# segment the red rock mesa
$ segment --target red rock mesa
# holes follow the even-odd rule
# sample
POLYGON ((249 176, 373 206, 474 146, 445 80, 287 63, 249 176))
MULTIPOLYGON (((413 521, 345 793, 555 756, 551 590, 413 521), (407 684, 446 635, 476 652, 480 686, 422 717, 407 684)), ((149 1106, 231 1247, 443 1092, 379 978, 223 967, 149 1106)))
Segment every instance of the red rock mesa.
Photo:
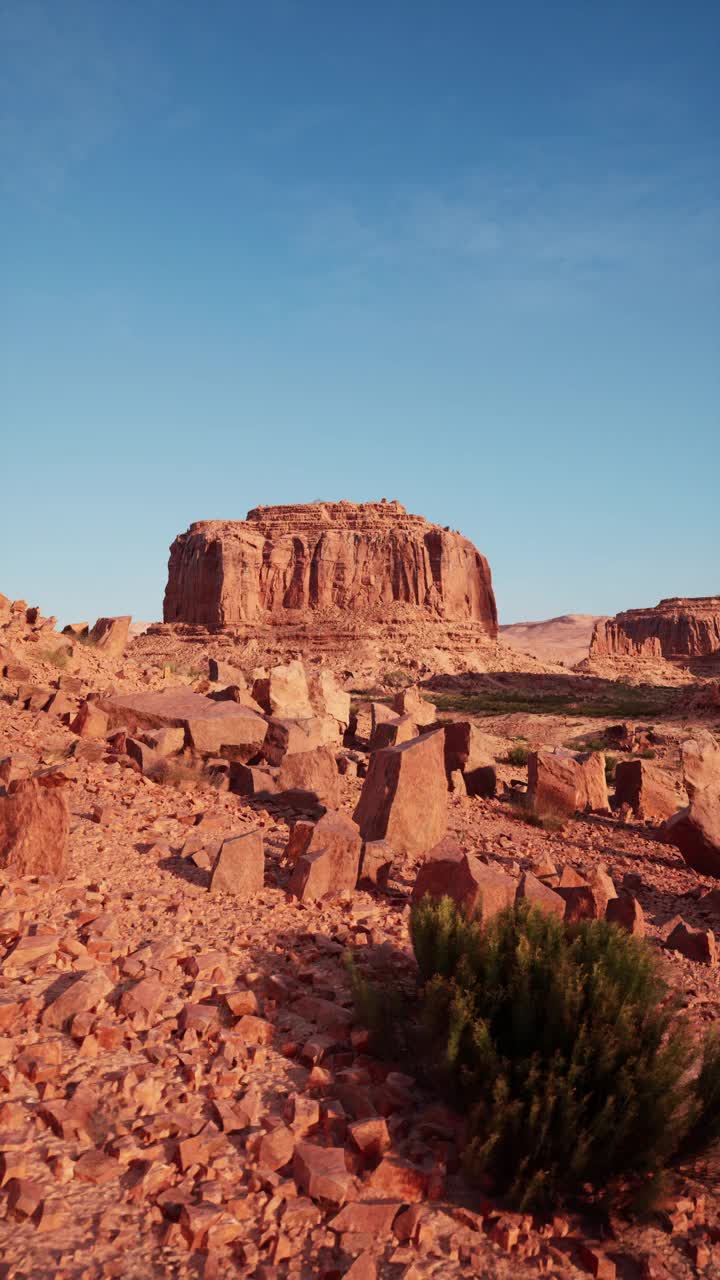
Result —
POLYGON ((662 600, 655 608, 636 609, 617 614, 613 619, 597 622, 591 643, 590 657, 614 656, 661 657, 672 660, 709 657, 720 654, 720 596, 697 598, 670 598, 662 600))
POLYGON ((331 614, 384 621, 394 606, 406 606, 416 616, 477 624, 490 639, 497 635, 497 614, 488 562, 466 538, 407 512, 398 501, 360 504, 345 502, 255 508, 244 521, 196 521, 172 543, 164 608, 164 622, 226 628, 253 622, 297 622, 331 614))

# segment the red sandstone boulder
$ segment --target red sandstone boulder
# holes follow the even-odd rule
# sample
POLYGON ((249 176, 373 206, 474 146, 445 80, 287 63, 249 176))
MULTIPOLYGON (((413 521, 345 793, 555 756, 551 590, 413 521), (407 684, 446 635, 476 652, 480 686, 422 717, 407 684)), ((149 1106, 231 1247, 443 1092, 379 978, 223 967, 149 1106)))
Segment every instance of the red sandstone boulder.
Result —
POLYGON ((438 730, 395 747, 382 749, 372 754, 368 771, 354 816, 364 839, 370 841, 387 839, 397 852, 414 855, 428 852, 445 833, 447 818, 447 784, 444 765, 444 735, 438 730))
POLYGON ((299 1190, 310 1197, 341 1206, 350 1192, 351 1179, 346 1167, 344 1148, 323 1147, 303 1141, 296 1146, 293 1158, 293 1175, 299 1190))
POLYGON ((327 808, 337 808, 340 802, 339 774, 334 754, 328 747, 324 746, 312 750, 285 755, 277 775, 278 789, 290 803, 300 808, 315 807, 319 804, 327 808))
POLYGON ((121 657, 127 645, 131 620, 131 616, 120 616, 118 617, 104 617, 97 620, 90 633, 89 639, 95 647, 111 657, 121 657))
POLYGON ((267 734, 267 724, 259 715, 232 702, 217 702, 182 687, 165 690, 118 695, 100 700, 99 705, 108 714, 110 731, 123 728, 135 735, 144 730, 174 727, 184 729, 186 744, 200 754, 217 756, 245 762, 258 754, 267 734))
POLYGON ((622 888, 617 896, 608 901, 606 912, 606 918, 609 923, 615 924, 637 937, 645 937, 645 925, 644 914, 640 904, 631 892, 622 888))
POLYGON ((142 775, 148 777, 158 772, 162 762, 162 757, 145 741, 128 736, 125 747, 127 756, 134 761, 142 775))
POLYGON ((446 773, 451 790, 460 790, 459 785, 450 785, 453 778, 461 774, 465 794, 491 797, 495 795, 497 784, 497 773, 489 739, 469 722, 455 722, 445 725, 443 730, 445 741, 444 749, 446 773))
POLYGON ((313 713, 305 668, 301 660, 297 659, 274 667, 270 671, 268 677, 256 680, 253 687, 253 695, 263 708, 272 716, 289 719, 306 719, 312 717, 313 713))
POLYGON ((343 735, 348 728, 350 720, 350 711, 351 699, 350 694, 343 690, 333 672, 329 670, 322 669, 308 673, 308 685, 310 700, 314 713, 322 717, 330 717, 337 723, 339 735, 343 735))
POLYGON ((238 762, 231 762, 229 773, 229 789, 236 794, 253 797, 265 797, 278 793, 277 772, 265 767, 246 765, 238 762))
POLYGON ((589 878, 582 877, 570 867, 566 865, 554 890, 565 901, 565 917, 569 922, 587 919, 603 919, 607 911, 609 902, 617 896, 615 885, 603 866, 594 869, 589 878))
POLYGON ((184 730, 180 728, 168 728, 150 730, 142 735, 142 741, 152 748, 157 756, 164 759, 176 755, 182 751, 185 744, 184 730))
POLYGON ((226 684, 219 688, 214 688, 208 691, 207 695, 211 700, 221 702, 226 700, 247 708, 262 716, 263 709, 247 690, 245 684, 226 684))
POLYGON ((273 718, 268 720, 267 733, 262 748, 262 753, 265 759, 270 765, 279 766, 286 756, 302 752, 307 752, 321 746, 329 745, 337 740, 337 729, 336 722, 330 718, 311 717, 302 719, 285 719, 273 718))
POLYGON ((103 711, 95 701, 85 701, 81 705, 75 717, 70 724, 71 731, 82 737, 101 738, 105 737, 109 728, 109 719, 107 713, 103 711))
POLYGON ((45 875, 62 876, 67 868, 67 848, 69 824, 69 813, 67 800, 62 788, 43 785, 38 777, 11 782, 7 796, 0 796, 0 868, 10 869, 17 876, 45 875))
POLYGON ((30 777, 35 769, 35 761, 33 757, 22 753, 15 753, 9 756, 0 757, 0 783, 6 786, 18 780, 30 777))
POLYGON ((603 754, 594 752, 586 756, 577 756, 563 748, 551 751, 543 750, 531 753, 528 760, 528 801, 534 812, 540 814, 563 814, 569 816, 579 811, 606 810, 609 806, 603 754))
POLYGON ((646 820, 663 821, 676 813, 682 800, 670 775, 658 767, 643 759, 618 762, 615 769, 615 806, 629 805, 636 817, 646 820))
POLYGON ((208 657, 208 678, 211 682, 229 686, 235 685, 249 692, 244 673, 232 663, 213 657, 208 657))
POLYGON ((363 846, 358 882, 359 887, 370 887, 385 890, 392 870, 392 866, 395 859, 395 852, 389 842, 384 840, 366 841, 363 846))
POLYGON ((370 742, 370 750, 374 751, 389 747, 397 746, 418 736, 417 724, 408 716, 403 716, 390 719, 377 723, 374 728, 370 742))
POLYGON ((690 798, 689 806, 679 811, 664 824, 663 831, 664 838, 679 849, 686 863, 698 873, 720 877, 720 747, 710 733, 706 731, 683 743, 681 751, 684 782, 690 798))
POLYGON ((399 716, 408 716, 419 726, 425 726, 436 723, 437 718, 437 711, 435 705, 422 697, 416 686, 411 686, 395 694, 392 704, 393 711, 399 716))
POLYGON ((289 886, 289 892, 305 901, 355 889, 358 878, 362 843, 357 826, 346 814, 339 812, 327 812, 316 824, 303 850, 296 858, 289 886))
POLYGON ((720 745, 708 730, 698 732, 697 738, 685 740, 681 748, 681 757, 684 783, 688 794, 691 798, 704 791, 710 789, 720 792, 720 745))
POLYGON ((678 848, 686 864, 699 874, 720 877, 720 790, 707 788, 693 796, 688 807, 681 810, 666 822, 662 829, 663 839, 678 848))
POLYGON ((677 951, 695 962, 707 964, 713 967, 717 964, 717 946, 715 937, 712 931, 708 929, 696 929, 688 926, 683 919, 679 918, 667 937, 666 944, 669 948, 677 951))
POLYGON ((412 903, 421 902, 426 895, 436 900, 446 897, 451 898, 458 908, 468 914, 477 913, 483 923, 515 901, 516 883, 502 871, 488 866, 472 855, 463 852, 453 838, 449 837, 440 842, 431 852, 419 870, 412 893, 412 903))
POLYGON ((74 980, 57 995, 50 997, 42 1015, 42 1021, 45 1025, 60 1028, 71 1018, 78 1014, 96 1009, 113 989, 113 984, 104 968, 98 966, 97 968, 75 975, 74 980))
POLYGON ((292 866, 303 853, 307 851, 318 823, 305 819, 298 819, 291 826, 288 839, 283 856, 284 860, 292 866))
POLYGON ((526 872, 521 877, 516 889, 516 901, 528 901, 531 906, 555 915, 562 919, 565 915, 566 903, 562 897, 530 872, 526 872))
POLYGON ((213 867, 209 888, 211 893, 229 893, 244 897, 250 897, 262 890, 264 881, 264 856, 262 832, 255 830, 223 841, 213 867))
POLYGON ((372 701, 367 704, 367 709, 370 713, 371 727, 370 738, 373 736, 380 725, 386 723, 395 723, 400 718, 397 712, 384 702, 372 701))

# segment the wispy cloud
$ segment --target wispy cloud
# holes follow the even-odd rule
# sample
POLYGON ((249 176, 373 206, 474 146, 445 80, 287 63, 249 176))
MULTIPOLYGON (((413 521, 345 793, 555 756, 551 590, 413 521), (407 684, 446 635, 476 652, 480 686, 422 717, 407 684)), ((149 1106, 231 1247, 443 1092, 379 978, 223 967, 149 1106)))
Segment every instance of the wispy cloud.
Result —
POLYGON ((602 286, 603 281, 632 274, 637 280, 694 274, 711 288, 720 270, 720 202, 671 170, 608 174, 587 180, 555 178, 549 165, 537 180, 500 173, 475 174, 447 189, 431 186, 385 190, 381 203, 356 191, 341 200, 326 188, 305 190, 287 203, 294 219, 297 245, 329 272, 360 270, 370 279, 377 263, 428 271, 457 270, 491 284, 517 303, 524 284, 533 311, 542 298, 566 303, 571 289, 579 296, 602 286))
POLYGON ((8 192, 40 198, 60 188, 67 175, 97 149, 110 141, 128 123, 163 100, 167 88, 162 68, 153 62, 139 37, 122 39, 116 29, 110 34, 106 27, 107 10, 87 0, 74 0, 61 4, 36 0, 6 0, 0 7, 0 43, 3 53, 0 81, 0 180, 8 192))

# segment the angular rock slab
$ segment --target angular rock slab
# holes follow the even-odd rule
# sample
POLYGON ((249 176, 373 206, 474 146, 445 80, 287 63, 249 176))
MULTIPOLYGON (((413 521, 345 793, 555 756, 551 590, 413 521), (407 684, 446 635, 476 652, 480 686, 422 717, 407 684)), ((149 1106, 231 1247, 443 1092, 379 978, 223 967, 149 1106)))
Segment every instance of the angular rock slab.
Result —
POLYGON ((484 924, 500 911, 514 904, 516 893, 516 883, 503 872, 488 866, 472 855, 463 852, 451 837, 439 843, 419 870, 412 893, 412 903, 419 903, 427 895, 436 900, 448 896, 465 914, 476 914, 484 924))
POLYGON ((678 848, 686 864, 699 874, 720 877, 720 789, 708 788, 692 796, 689 806, 681 810, 665 823, 662 829, 663 839, 678 848))
POLYGON ((211 893, 228 893, 244 897, 251 897, 262 890, 264 881, 264 854, 262 833, 258 830, 224 840, 220 848, 212 870, 209 888, 211 893))
POLYGON ((696 738, 686 740, 681 746, 681 757, 684 783, 690 798, 708 789, 720 791, 720 745, 709 731, 705 730, 698 734, 696 738))
POLYGON ((267 733, 267 725, 264 719, 249 709, 229 701, 218 702, 182 687, 172 689, 118 695, 102 700, 100 705, 108 714, 110 731, 122 727, 134 734, 141 730, 177 727, 184 729, 186 744, 201 754, 221 756, 245 762, 257 754, 262 746, 267 733))
POLYGON ((413 855, 428 853, 444 835, 447 823, 447 784, 444 761, 444 735, 441 730, 431 732, 395 747, 379 750, 371 756, 368 772, 354 816, 366 841, 387 840, 398 853, 413 855))
POLYGON ((642 759, 617 762, 615 770, 615 805, 619 806, 625 803, 629 804, 635 816, 641 819, 663 821, 675 815, 682 802, 669 775, 663 770, 642 759))
POLYGON ((570 816, 577 812, 608 809, 609 802, 605 771, 604 754, 593 752, 586 756, 577 756, 563 748, 551 751, 539 751, 531 753, 528 760, 528 801, 534 813, 541 814, 560 814, 570 816))
MULTIPOLYGON (((296 858, 289 886, 289 892, 305 901, 354 889, 358 879, 362 842, 357 825, 343 812, 329 811, 315 824, 303 849, 296 858)), ((309 833, 304 830, 298 833, 297 841, 309 833)), ((305 829, 307 824, 295 824, 305 829)))
POLYGON ((106 654, 113 657, 121 657, 128 643, 131 616, 99 617, 90 632, 89 638, 96 648, 100 649, 106 654))
POLYGON ((289 803, 299 808, 315 808, 320 805, 326 808, 337 808, 340 802, 339 772, 333 751, 325 745, 310 751, 298 752, 285 757, 277 775, 278 790, 289 803))

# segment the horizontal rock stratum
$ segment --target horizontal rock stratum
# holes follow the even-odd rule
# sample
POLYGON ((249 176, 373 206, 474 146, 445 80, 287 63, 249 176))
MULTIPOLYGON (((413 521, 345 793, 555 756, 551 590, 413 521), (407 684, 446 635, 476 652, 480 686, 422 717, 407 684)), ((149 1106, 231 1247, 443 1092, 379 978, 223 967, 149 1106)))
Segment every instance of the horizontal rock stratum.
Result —
POLYGON ((597 624, 592 638, 590 652, 590 657, 617 656, 662 657, 667 659, 702 658, 720 654, 720 595, 696 598, 666 598, 653 608, 627 610, 597 624))
POLYGON ((265 507, 250 510, 246 521, 203 521, 194 523, 172 543, 164 605, 164 622, 230 628, 252 622, 294 621, 321 616, 354 616, 381 621, 400 606, 422 617, 477 624, 492 639, 497 635, 497 612, 488 562, 464 536, 410 514, 398 501, 360 504, 345 502, 265 507))

